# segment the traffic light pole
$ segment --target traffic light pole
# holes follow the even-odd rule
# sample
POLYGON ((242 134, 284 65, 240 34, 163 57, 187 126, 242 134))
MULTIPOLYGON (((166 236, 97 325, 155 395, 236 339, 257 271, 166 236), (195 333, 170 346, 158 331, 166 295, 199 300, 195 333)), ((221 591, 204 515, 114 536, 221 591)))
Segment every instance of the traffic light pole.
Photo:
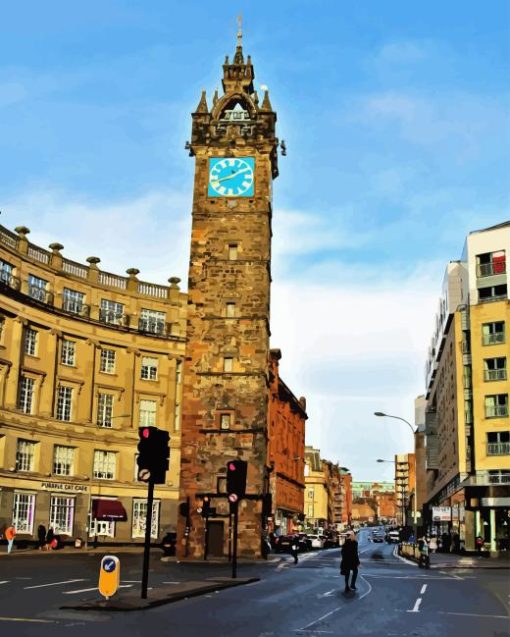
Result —
POLYGON ((207 560, 208 550, 208 532, 209 530, 208 517, 207 513, 204 517, 204 560, 207 560))
POLYGON ((234 522, 233 535, 233 543, 232 566, 232 578, 236 579, 237 575, 237 555, 238 533, 238 500, 232 504, 234 522))
POLYGON ((154 490, 154 484, 153 480, 149 480, 148 485, 147 508, 146 519, 144 549, 142 577, 141 599, 147 599, 148 576, 150 551, 151 528, 152 524, 152 514, 154 490))

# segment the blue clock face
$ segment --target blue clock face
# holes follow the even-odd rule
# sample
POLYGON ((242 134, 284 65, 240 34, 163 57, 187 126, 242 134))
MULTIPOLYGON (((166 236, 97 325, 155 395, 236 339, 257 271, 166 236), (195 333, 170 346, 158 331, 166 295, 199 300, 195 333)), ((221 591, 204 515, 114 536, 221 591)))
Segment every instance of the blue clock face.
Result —
POLYGON ((254 174, 255 160, 253 157, 233 158, 210 158, 209 170, 208 197, 250 197, 254 195, 254 174))

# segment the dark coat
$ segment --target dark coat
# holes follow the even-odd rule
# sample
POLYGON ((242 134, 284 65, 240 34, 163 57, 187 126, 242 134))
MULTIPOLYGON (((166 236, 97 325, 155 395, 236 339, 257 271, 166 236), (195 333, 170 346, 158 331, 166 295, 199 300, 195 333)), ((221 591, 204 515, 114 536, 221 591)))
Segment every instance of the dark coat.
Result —
POLYGON ((346 539, 343 545, 341 550, 342 558, 340 568, 342 574, 346 574, 350 571, 358 567, 360 563, 358 552, 358 542, 346 539))

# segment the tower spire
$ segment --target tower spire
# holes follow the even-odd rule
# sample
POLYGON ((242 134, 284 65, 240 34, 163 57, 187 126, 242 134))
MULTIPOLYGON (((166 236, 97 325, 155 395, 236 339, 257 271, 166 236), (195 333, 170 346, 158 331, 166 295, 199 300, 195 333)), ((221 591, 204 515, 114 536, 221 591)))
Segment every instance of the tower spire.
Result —
POLYGON ((236 64, 244 64, 244 59, 242 51, 242 15, 240 14, 237 19, 238 26, 237 37, 237 43, 236 50, 233 63, 236 64))

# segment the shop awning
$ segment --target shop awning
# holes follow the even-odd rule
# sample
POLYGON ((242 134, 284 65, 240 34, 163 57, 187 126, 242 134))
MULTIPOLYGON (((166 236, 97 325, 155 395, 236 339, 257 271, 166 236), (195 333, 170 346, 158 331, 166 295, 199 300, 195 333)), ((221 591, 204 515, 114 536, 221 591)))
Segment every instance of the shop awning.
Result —
POLYGON ((97 520, 102 521, 127 521, 127 514, 121 502, 117 500, 95 499, 92 503, 92 517, 97 520))

